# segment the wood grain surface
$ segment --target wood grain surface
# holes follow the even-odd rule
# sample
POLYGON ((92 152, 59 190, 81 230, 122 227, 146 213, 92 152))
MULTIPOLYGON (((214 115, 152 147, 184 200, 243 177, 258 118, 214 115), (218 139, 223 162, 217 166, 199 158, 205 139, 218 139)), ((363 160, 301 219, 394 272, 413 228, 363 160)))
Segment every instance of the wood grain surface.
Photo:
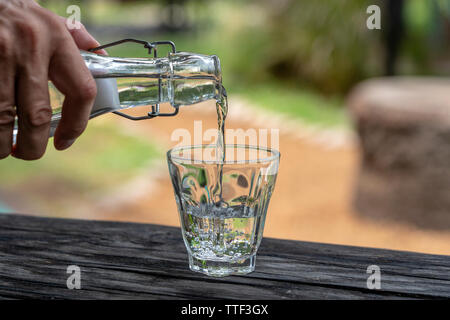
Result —
POLYGON ((233 276, 222 278, 213 278, 189 271, 186 250, 178 228, 157 225, 83 220, 44 218, 5 214, 0 216, 0 298, 7 299, 27 298, 48 299, 379 299, 450 298, 450 256, 430 255, 417 253, 264 238, 258 252, 255 272, 245 276, 233 276), (367 289, 367 267, 375 264, 381 269, 381 289, 367 289), (66 283, 68 277, 67 268, 70 264, 81 268, 81 289, 68 289, 66 283))

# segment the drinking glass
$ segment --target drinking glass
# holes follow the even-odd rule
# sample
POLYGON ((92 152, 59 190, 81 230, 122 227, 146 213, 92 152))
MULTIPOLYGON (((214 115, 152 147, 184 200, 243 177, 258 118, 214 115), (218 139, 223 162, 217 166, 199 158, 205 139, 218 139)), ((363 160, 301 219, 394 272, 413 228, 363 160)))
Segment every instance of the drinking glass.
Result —
POLYGON ((243 145, 226 145, 223 151, 215 145, 180 146, 168 151, 167 155, 170 174, 180 218, 183 239, 188 252, 190 270, 213 276, 225 276, 235 274, 246 274, 255 270, 256 253, 261 241, 268 205, 273 191, 277 175, 280 156, 278 151, 263 147, 243 145))

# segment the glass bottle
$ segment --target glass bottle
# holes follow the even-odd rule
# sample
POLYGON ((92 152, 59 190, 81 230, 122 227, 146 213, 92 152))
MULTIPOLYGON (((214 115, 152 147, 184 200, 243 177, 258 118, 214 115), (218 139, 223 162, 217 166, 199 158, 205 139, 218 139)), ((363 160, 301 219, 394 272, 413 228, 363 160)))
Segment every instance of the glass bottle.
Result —
MULTIPOLYGON (((91 72, 97 84, 97 96, 90 115, 90 119, 107 113, 138 106, 153 106, 153 112, 159 113, 159 104, 169 102, 177 111, 179 106, 193 104, 212 99, 219 99, 222 92, 222 85, 220 61, 217 56, 182 52, 169 53, 167 57, 155 58, 122 58, 99 55, 91 52, 82 51, 81 54, 88 68, 91 72)), ((64 97, 49 80, 49 92, 53 113, 51 123, 50 135, 52 137, 60 119, 64 97)), ((15 143, 18 128, 17 121, 16 121, 13 138, 15 143)), ((141 118, 151 118, 147 116, 141 118)))

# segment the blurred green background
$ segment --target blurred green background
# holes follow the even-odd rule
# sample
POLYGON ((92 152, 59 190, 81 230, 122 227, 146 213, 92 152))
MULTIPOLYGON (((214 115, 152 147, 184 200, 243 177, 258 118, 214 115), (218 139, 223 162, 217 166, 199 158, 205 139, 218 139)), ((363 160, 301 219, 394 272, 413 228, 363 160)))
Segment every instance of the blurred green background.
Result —
MULTIPOLYGON (((396 30, 398 21, 393 21, 393 26, 377 30, 368 30, 366 26, 366 9, 371 3, 387 9, 388 1, 343 0, 258 0, 126 1, 99 0, 79 1, 48 0, 40 1, 41 5, 62 16, 68 17, 67 6, 77 4, 81 9, 81 20, 92 34, 102 43, 130 37, 144 39, 149 41, 167 39, 174 41, 178 50, 218 55, 222 63, 224 82, 230 96, 239 95, 251 101, 260 108, 283 113, 318 127, 351 129, 345 109, 345 97, 351 87, 363 79, 388 73, 386 60, 388 55, 386 40, 388 33, 396 30)), ((0 161, 0 211, 31 210, 49 215, 64 215, 64 198, 71 194, 86 195, 115 187, 137 175, 154 159, 163 157, 163 149, 156 140, 140 139, 109 123, 95 120, 72 149, 57 153, 50 145, 44 158, 35 162, 19 161, 11 158, 0 161)), ((448 0, 407 0, 403 6, 404 31, 399 39, 395 63, 395 74, 447 74, 450 68, 448 39, 450 6, 448 0)), ((108 50, 110 55, 142 57, 147 53, 139 45, 125 45, 108 50)), ((382 26, 388 23, 382 15, 382 26)))

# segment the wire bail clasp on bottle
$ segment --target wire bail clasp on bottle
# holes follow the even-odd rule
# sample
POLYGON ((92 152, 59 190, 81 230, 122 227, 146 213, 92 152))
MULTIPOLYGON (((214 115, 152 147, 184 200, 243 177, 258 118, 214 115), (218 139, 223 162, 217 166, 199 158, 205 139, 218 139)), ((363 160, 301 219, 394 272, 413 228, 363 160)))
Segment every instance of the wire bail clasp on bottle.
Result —
MULTIPOLYGON (((141 44, 148 50, 148 54, 151 55, 153 50, 153 57, 158 58, 157 48, 161 45, 168 45, 172 48, 172 53, 176 53, 176 49, 175 44, 171 41, 161 41, 149 42, 142 40, 134 39, 130 39, 128 38, 106 44, 89 50, 89 51, 94 52, 103 49, 118 45, 125 43, 130 42, 141 44)), ((156 117, 165 117, 174 116, 178 114, 179 110, 179 105, 172 105, 174 111, 170 113, 160 113, 160 104, 158 103, 151 106, 152 110, 151 112, 144 116, 136 117, 117 111, 112 112, 115 114, 126 118, 130 120, 138 121, 139 120, 152 119, 156 117)), ((158 79, 158 101, 161 101, 162 83, 161 75, 158 79)))

